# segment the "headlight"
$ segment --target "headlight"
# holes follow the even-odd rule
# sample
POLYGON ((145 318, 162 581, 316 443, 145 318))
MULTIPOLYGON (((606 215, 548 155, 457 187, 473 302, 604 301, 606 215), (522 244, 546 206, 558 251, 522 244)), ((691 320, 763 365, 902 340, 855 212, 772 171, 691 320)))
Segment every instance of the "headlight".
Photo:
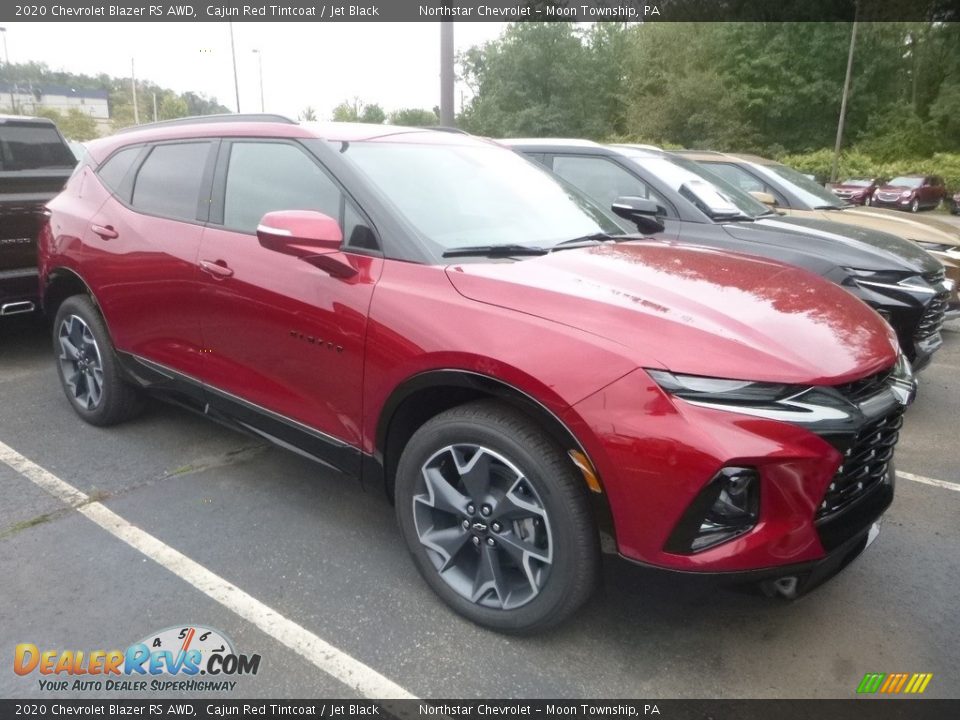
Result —
POLYGON ((756 404, 772 403, 789 393, 793 386, 783 384, 763 383, 738 380, 678 374, 657 370, 647 370, 647 372, 661 388, 672 394, 685 399, 704 400, 716 400, 722 402, 756 404))
POLYGON ((906 198, 904 199, 911 197, 912 193, 912 191, 903 191, 901 194, 901 198, 906 198))
POLYGON ((894 271, 876 271, 846 267, 845 269, 850 275, 854 283, 870 289, 875 288, 882 288, 911 291, 927 294, 936 294, 937 290, 931 287, 921 275, 907 275, 902 272, 894 271))

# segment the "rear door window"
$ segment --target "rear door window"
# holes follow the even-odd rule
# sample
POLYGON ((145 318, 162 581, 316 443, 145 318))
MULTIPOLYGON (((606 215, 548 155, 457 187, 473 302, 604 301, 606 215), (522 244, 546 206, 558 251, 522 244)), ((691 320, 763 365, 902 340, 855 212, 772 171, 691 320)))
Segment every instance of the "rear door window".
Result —
POLYGON ((120 192, 124 180, 141 151, 143 147, 134 147, 120 150, 112 155, 97 171, 102 182, 111 190, 116 193, 120 192))
POLYGON ((209 141, 158 145, 154 147, 141 166, 134 183, 132 205, 138 211, 159 216, 195 222, 198 217, 198 208, 203 179, 211 145, 209 141))

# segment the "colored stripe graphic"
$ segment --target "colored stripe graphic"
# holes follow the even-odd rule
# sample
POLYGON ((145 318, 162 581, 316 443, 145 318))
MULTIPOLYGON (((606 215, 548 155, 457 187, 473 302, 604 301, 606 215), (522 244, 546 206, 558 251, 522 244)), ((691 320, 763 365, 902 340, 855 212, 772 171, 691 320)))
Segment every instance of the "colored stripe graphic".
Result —
POLYGON ((875 693, 888 694, 920 694, 924 692, 932 679, 933 673, 866 673, 857 688, 856 692, 862 694, 871 694, 875 693))

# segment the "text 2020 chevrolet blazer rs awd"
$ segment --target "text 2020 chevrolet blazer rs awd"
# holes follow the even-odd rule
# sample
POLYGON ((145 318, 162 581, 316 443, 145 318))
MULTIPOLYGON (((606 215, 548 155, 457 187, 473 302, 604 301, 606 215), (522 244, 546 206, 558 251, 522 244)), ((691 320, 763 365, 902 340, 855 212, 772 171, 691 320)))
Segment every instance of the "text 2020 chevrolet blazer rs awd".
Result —
POLYGON ((612 221, 568 187, 505 148, 463 134, 344 124, 305 125, 243 118, 161 124, 90 143, 87 157, 54 201, 40 242, 42 296, 52 322, 57 369, 69 402, 86 421, 106 426, 134 415, 144 392, 158 393, 349 474, 382 479, 395 503, 400 531, 425 582, 452 608, 480 624, 512 632, 539 630, 568 617, 589 595, 598 576, 600 533, 611 533, 619 555, 641 565, 760 581, 792 597, 835 573, 867 545, 893 495, 893 453, 904 409, 916 392, 912 372, 883 319, 849 293, 805 271, 778 263, 638 237, 617 237, 612 221))

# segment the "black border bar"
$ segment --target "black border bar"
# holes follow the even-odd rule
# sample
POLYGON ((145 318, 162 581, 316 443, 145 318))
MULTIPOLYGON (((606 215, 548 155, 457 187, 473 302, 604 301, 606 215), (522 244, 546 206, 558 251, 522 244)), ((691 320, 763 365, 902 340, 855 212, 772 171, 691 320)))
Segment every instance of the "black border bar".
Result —
POLYGON ((235 0, 170 2, 163 0, 29 0, 25 2, 5 3, 0 8, 0 22, 83 22, 87 21, 150 22, 254 22, 427 21, 492 22, 515 21, 568 21, 587 22, 608 21, 661 22, 680 21, 815 22, 882 21, 960 21, 960 0, 353 0, 235 0))

